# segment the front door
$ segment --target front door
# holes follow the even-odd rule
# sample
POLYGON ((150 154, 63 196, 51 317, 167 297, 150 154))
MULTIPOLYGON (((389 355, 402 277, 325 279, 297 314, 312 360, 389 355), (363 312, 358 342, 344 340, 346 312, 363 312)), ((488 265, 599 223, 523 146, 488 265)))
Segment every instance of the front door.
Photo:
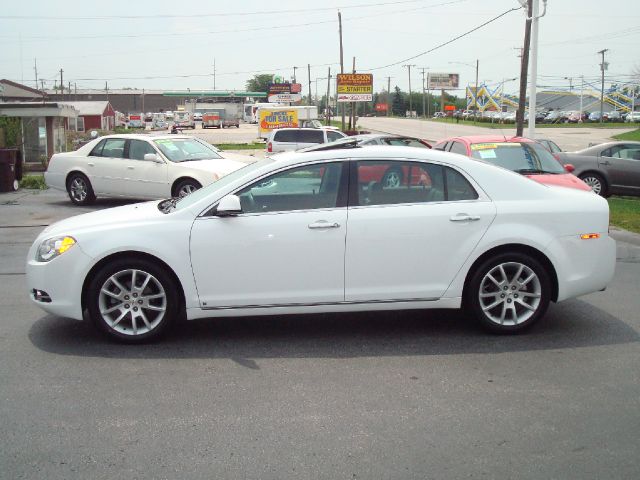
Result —
POLYGON ((191 261, 202 309, 212 308, 297 305, 340 302, 344 300, 344 258, 347 215, 346 202, 346 175, 340 162, 325 163, 290 168, 258 181, 236 193, 240 197, 243 212, 235 217, 219 217, 214 214, 199 217, 193 224, 191 235, 191 261))
POLYGON ((492 202, 480 196, 466 178, 459 172, 449 167, 429 163, 387 160, 383 161, 362 161, 357 163, 357 182, 352 179, 352 185, 357 185, 357 196, 352 196, 354 206, 349 208, 349 226, 346 249, 345 272, 345 301, 435 300, 442 296, 495 217, 496 211, 492 202), (394 172, 398 179, 394 184, 387 182, 388 172, 394 172))
POLYGON ((599 160, 600 167, 607 172, 611 183, 612 187, 621 193, 635 193, 640 192, 640 145, 635 144, 624 144, 614 146, 605 150, 599 160))

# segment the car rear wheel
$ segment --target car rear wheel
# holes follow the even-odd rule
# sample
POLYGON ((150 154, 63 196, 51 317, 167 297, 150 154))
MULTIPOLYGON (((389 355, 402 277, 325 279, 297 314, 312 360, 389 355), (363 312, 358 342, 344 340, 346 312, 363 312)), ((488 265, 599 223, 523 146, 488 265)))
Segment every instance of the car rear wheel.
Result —
POLYGON ((176 284, 170 275, 162 268, 147 260, 121 259, 109 263, 98 272, 90 282, 88 293, 88 307, 90 318, 100 330, 112 338, 127 343, 137 343, 159 337, 175 320, 180 310, 176 284))
POLYGON ((549 275, 544 266, 534 258, 528 255, 514 252, 501 254, 489 259, 477 268, 470 280, 465 295, 465 305, 484 328, 492 332, 502 334, 517 333, 530 327, 544 315, 550 302, 551 286, 549 275))
POLYGON ((588 186, 592 188, 593 192, 601 196, 606 197, 607 195, 607 188, 606 183, 602 176, 595 173, 587 173, 579 176, 579 178, 585 182, 588 186))
POLYGON ((89 180, 84 174, 78 173, 72 173, 67 180, 67 191, 70 199, 74 204, 82 206, 92 204, 96 198, 93 189, 89 180))
POLYGON ((191 179, 187 179, 180 182, 175 188, 174 196, 179 197, 184 197, 188 195, 201 188, 203 186, 195 180, 191 179))
POLYGON ((387 170, 384 174, 381 182, 384 189, 385 188, 396 188, 402 186, 403 174, 401 170, 396 168, 392 168, 387 170))

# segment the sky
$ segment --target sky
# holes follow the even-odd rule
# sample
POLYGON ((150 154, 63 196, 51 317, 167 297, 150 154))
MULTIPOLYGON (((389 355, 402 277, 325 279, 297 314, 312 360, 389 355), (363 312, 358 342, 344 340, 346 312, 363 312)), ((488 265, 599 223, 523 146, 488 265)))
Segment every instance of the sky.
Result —
MULTIPOLYGON (((114 0, 106 2, 31 0, 27 2, 6 2, 0 12, 0 77, 35 87, 35 62, 39 79, 45 79, 45 88, 52 88, 63 68, 64 83, 70 82, 78 88, 122 88, 190 90, 214 89, 214 60, 216 90, 244 90, 246 81, 256 73, 274 73, 290 79, 294 73, 307 93, 309 79, 306 65, 311 64, 312 95, 326 91, 327 68, 335 74, 340 71, 338 9, 342 16, 345 72, 351 71, 354 56, 357 71, 374 74, 374 91, 386 89, 388 76, 392 84, 407 92, 409 84, 408 68, 402 65, 411 65, 411 91, 422 89, 422 72, 459 73, 461 86, 475 83, 475 62, 479 59, 479 81, 495 87, 505 81, 505 91, 516 93, 523 39, 525 20, 524 10, 505 12, 521 6, 517 0, 344 0, 259 2, 252 0, 229 2, 214 1, 114 0), (438 47, 504 13, 502 17, 442 47, 438 47)), ((640 69, 640 0, 548 0, 546 14, 539 22, 538 87, 559 89, 580 88, 582 74, 588 87, 599 88, 601 50, 606 49, 607 79, 619 82, 632 81, 631 73, 640 69)))

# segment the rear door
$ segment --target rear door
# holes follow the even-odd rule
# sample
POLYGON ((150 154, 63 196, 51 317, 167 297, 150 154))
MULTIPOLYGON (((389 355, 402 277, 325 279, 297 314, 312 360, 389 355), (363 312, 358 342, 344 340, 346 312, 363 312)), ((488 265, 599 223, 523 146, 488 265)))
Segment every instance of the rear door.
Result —
POLYGON ((399 160, 354 161, 352 168, 348 231, 345 258, 345 301, 357 302, 376 301, 418 301, 435 300, 442 296, 495 217, 496 212, 494 204, 475 189, 462 173, 450 167, 437 164, 399 160), (384 178, 384 171, 405 171, 400 184, 392 185, 376 180, 375 176, 384 178))
POLYGON ((623 193, 633 193, 640 192, 640 144, 621 144, 606 149, 598 160, 600 167, 607 172, 612 186, 613 187, 623 193))
POLYGON ((87 158, 87 171, 95 193, 99 193, 119 195, 124 195, 126 190, 124 183, 125 173, 125 166, 123 161, 125 153, 126 140, 119 138, 107 138, 102 141, 92 150, 87 158))

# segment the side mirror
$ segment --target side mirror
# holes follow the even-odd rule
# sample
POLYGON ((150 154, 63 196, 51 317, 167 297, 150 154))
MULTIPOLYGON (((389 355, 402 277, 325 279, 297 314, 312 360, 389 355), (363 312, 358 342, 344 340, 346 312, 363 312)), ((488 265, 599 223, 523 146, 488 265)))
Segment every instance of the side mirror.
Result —
POLYGON ((240 200, 239 196, 233 195, 228 195, 223 197, 218 204, 216 211, 217 216, 223 217, 230 216, 234 216, 242 212, 240 200))
POLYGON ((157 163, 162 163, 161 159, 159 159, 157 155, 152 153, 148 153, 144 155, 144 159, 145 161, 149 161, 157 163))
POLYGON ((566 164, 565 163, 564 168, 568 173, 571 173, 575 171, 575 169, 574 165, 570 164, 566 164))

